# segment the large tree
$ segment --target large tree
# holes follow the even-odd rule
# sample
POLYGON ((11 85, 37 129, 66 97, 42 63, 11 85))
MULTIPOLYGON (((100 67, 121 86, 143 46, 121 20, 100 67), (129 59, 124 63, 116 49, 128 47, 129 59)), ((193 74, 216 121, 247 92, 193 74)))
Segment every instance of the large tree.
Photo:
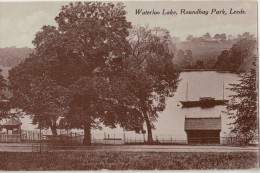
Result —
MULTIPOLYGON (((88 145, 91 141, 90 130, 92 126, 98 125, 97 119, 107 124, 113 125, 114 120, 110 118, 106 118, 108 113, 112 111, 107 111, 107 104, 112 103, 113 99, 106 98, 102 87, 94 88, 97 86, 104 86, 106 81, 120 70, 120 65, 124 56, 127 56, 129 50, 129 45, 127 40, 128 30, 132 25, 126 21, 124 6, 122 3, 112 4, 114 3, 88 2, 75 2, 68 5, 62 6, 61 11, 55 19, 57 23, 58 27, 50 26, 45 26, 37 33, 33 43, 35 46, 35 53, 31 55, 31 59, 36 62, 35 67, 35 71, 27 67, 28 73, 20 74, 19 78, 24 78, 26 81, 18 80, 13 88, 16 90, 20 90, 25 92, 30 91, 32 86, 37 86, 37 89, 41 87, 42 82, 48 86, 48 81, 42 81, 42 78, 51 81, 49 84, 57 88, 62 88, 59 93, 69 96, 68 102, 69 104, 67 114, 62 115, 72 122, 70 123, 71 127, 83 128, 85 133, 84 143, 88 145), (28 81, 27 74, 34 72, 32 80, 28 81), (19 82, 25 84, 19 86, 19 82), (26 89, 19 89, 22 87, 26 89)), ((36 112, 31 112, 23 107, 25 111, 32 113, 35 119, 42 119, 42 113, 41 115, 36 112)), ((23 65, 21 65, 14 74, 18 75, 18 72, 23 70, 23 65)), ((16 101, 18 96, 25 97, 24 93, 13 96, 16 101)), ((31 99, 29 105, 34 104, 31 99)), ((64 109, 63 105, 58 106, 64 109)), ((14 80, 11 76, 9 80, 14 80)))
POLYGON ((258 134, 258 124, 257 101, 257 92, 258 88, 257 81, 256 66, 256 62, 254 62, 253 67, 249 73, 239 74, 239 78, 240 76, 239 83, 235 84, 230 84, 231 88, 230 89, 234 94, 230 96, 232 98, 227 106, 227 109, 226 114, 227 114, 229 118, 234 119, 234 123, 230 123, 233 125, 232 133, 236 134, 238 138, 241 143, 247 144, 255 138, 258 134))
POLYGON ((68 109, 68 90, 64 87, 58 84, 53 80, 47 77, 47 71, 45 63, 32 55, 32 56, 24 61, 14 68, 10 70, 9 74, 10 86, 13 96, 11 99, 12 106, 21 109, 21 116, 24 112, 31 116, 34 124, 38 124, 42 128, 50 128, 53 134, 53 135, 57 135, 57 126, 56 126, 58 119, 64 115, 68 109))
POLYGON ((169 32, 167 30, 160 28, 155 28, 151 29, 148 27, 141 27, 137 26, 132 29, 129 37, 129 41, 131 45, 131 55, 124 59, 125 66, 127 79, 128 80, 124 82, 127 84, 128 88, 127 92, 134 98, 134 107, 139 111, 143 118, 145 122, 147 128, 148 136, 148 143, 152 143, 152 128, 154 127, 153 122, 158 118, 158 113, 164 110, 166 105, 166 101, 167 97, 172 97, 177 88, 179 80, 179 73, 173 64, 173 58, 174 52, 169 51, 169 45, 171 44, 169 32))

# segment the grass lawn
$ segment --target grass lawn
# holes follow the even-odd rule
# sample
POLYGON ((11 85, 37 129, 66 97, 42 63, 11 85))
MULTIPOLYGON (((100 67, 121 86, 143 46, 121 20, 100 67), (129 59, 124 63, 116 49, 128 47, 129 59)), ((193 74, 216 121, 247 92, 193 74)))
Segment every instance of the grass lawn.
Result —
POLYGON ((101 169, 116 170, 124 170, 128 169, 137 170, 151 170, 155 169, 176 170, 199 169, 240 169, 259 168, 258 153, 247 153, 243 152, 239 153, 191 153, 173 153, 141 152, 117 152, 113 151, 109 152, 102 152, 102 153, 94 151, 72 152, 64 151, 66 152, 53 152, 38 154, 40 153, 10 153, 4 152, 0 153, 0 170, 97 170, 101 169))

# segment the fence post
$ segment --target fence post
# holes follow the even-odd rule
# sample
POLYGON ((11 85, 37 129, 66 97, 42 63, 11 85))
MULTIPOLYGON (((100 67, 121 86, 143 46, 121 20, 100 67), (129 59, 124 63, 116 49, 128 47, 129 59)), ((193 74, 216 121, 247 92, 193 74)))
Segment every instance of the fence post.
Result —
POLYGON ((95 140, 94 133, 91 134, 93 143, 95 143, 95 140))
POLYGON ((115 144, 115 132, 114 134, 114 146, 115 144))

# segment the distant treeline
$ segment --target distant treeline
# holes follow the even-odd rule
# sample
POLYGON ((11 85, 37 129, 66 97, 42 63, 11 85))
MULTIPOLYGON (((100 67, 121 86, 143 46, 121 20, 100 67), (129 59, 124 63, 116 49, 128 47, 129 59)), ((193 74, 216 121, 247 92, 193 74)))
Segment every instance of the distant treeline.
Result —
POLYGON ((228 50, 223 50, 218 57, 215 67, 216 68, 223 71, 229 71, 237 73, 244 72, 246 72, 250 70, 252 66, 252 63, 257 55, 257 44, 256 39, 243 38, 236 43, 228 50))
MULTIPOLYGON (((175 52, 174 63, 182 69, 214 69, 222 71, 241 72, 245 71, 250 68, 252 57, 256 56, 256 38, 246 31, 244 34, 235 37, 231 40, 223 39, 218 41, 214 41, 215 37, 211 37, 208 33, 203 36, 198 42, 191 39, 186 39, 190 41, 179 42, 175 40, 176 50, 175 52)), ((224 39, 224 34, 220 34, 224 39)))
MULTIPOLYGON (((247 38, 248 39, 253 39, 255 37, 254 35, 249 33, 250 32, 245 32, 242 34, 238 34, 237 36, 229 35, 228 35, 224 33, 219 33, 214 35, 214 36, 208 32, 201 36, 197 36, 189 35, 186 37, 186 41, 183 42, 189 43, 193 43, 210 42, 236 42, 241 39, 247 38)), ((180 42, 180 39, 177 37, 173 37, 172 40, 174 42, 180 42)))
POLYGON ((33 49, 27 47, 21 48, 12 47, 9 47, 5 48, 0 48, 0 65, 4 67, 13 67, 17 65, 31 53, 32 53, 33 49))
MULTIPOLYGON (((176 43, 177 51, 175 51, 174 62, 177 65, 181 68, 195 68, 191 66, 195 66, 198 62, 199 64, 203 63, 203 67, 209 69, 210 67, 210 69, 214 68, 218 57, 221 51, 232 48, 232 43, 223 43, 215 42, 207 44, 201 43, 191 43, 181 42, 177 44, 176 43), (187 56, 187 52, 189 52, 189 56, 187 56)), ((197 67, 200 68, 202 67, 197 67)))
MULTIPOLYGON (((173 60, 176 65, 183 69, 214 69, 226 71, 243 71, 248 68, 248 64, 251 64, 250 56, 255 55, 254 51, 256 51, 256 43, 254 35, 247 32, 243 34, 235 37, 230 35, 226 36, 226 34, 216 34, 212 36, 208 33, 207 33, 200 37, 195 37, 190 34, 184 42, 178 41, 178 38, 172 38, 174 45, 170 46, 175 55, 173 60), (248 57, 250 58, 243 58, 248 57)), ((33 49, 27 47, 21 48, 11 47, 6 48, 0 48, 0 65, 4 67, 13 67, 17 65, 32 53, 33 49)))

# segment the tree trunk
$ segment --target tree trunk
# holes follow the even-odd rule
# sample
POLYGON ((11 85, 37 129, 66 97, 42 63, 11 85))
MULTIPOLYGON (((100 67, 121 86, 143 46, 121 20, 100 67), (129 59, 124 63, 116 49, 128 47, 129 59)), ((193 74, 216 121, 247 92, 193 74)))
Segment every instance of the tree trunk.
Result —
POLYGON ((143 111, 143 113, 145 120, 147 128, 147 136, 148 134, 147 138, 147 142, 148 144, 152 144, 153 143, 152 132, 152 128, 149 118, 147 114, 147 112, 143 111))
POLYGON ((88 146, 92 145, 91 144, 91 122, 88 120, 86 120, 84 126, 84 134, 83 145, 88 146))
POLYGON ((57 131, 56 122, 54 123, 50 126, 51 131, 54 136, 57 136, 57 131))

